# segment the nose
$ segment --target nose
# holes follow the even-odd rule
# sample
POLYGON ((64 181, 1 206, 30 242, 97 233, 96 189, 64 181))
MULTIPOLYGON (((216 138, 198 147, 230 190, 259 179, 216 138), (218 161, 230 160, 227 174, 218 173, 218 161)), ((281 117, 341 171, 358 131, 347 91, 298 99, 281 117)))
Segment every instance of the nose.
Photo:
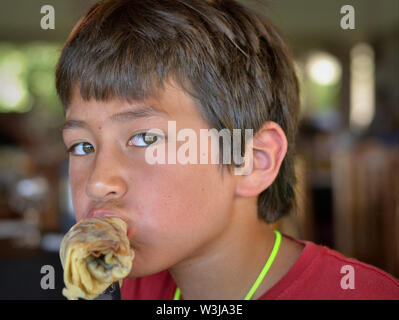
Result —
POLYGON ((107 154, 105 151, 101 153, 97 153, 93 164, 92 171, 89 177, 86 187, 86 192, 88 196, 94 200, 101 201, 115 200, 123 197, 127 191, 127 184, 122 173, 123 169, 121 162, 116 155, 114 155, 109 152, 107 154))

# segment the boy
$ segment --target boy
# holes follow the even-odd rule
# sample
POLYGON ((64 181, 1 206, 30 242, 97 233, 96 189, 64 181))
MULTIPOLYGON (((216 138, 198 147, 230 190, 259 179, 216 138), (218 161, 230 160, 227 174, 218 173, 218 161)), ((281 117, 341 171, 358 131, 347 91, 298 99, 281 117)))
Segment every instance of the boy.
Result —
POLYGON ((275 233, 268 225, 295 209, 293 156, 299 109, 298 86, 291 55, 276 29, 269 21, 231 0, 109 0, 95 4, 73 30, 63 49, 56 71, 56 89, 65 107, 66 121, 63 130, 63 138, 69 152, 69 171, 74 209, 78 220, 95 216, 117 215, 127 223, 130 242, 135 254, 131 276, 124 280, 121 290, 123 299, 393 299, 399 298, 399 280, 376 268, 343 256, 328 248, 275 233), (203 129, 230 130, 253 130, 253 137, 244 140, 240 150, 244 160, 231 163, 213 163, 204 149, 199 149, 200 143, 190 140, 190 150, 201 150, 193 155, 210 160, 205 163, 179 161, 185 154, 175 155, 185 142, 167 130, 171 122, 178 133, 188 128, 198 137, 203 129), (165 158, 165 162, 148 163, 148 149, 155 146, 165 158), (232 168, 247 167, 251 168, 242 174, 234 174, 232 168), (340 272, 347 267, 355 279, 348 279, 340 272))

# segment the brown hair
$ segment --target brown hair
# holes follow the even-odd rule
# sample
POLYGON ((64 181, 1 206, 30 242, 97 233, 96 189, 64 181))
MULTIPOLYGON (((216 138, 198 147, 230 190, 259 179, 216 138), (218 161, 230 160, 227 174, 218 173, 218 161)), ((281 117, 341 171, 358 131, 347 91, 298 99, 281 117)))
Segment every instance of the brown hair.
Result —
POLYGON ((273 121, 280 125, 287 137, 288 149, 277 177, 270 187, 263 191, 258 198, 258 215, 270 224, 291 211, 295 205, 294 185, 296 181, 294 169, 294 149, 299 109, 298 85, 290 52, 277 30, 268 19, 231 0, 109 0, 97 2, 76 25, 64 46, 56 70, 56 88, 63 105, 67 108, 73 86, 77 85, 84 100, 92 98, 103 101, 112 98, 123 98, 129 100, 141 100, 155 94, 165 81, 172 78, 185 90, 191 94, 205 120, 215 129, 253 129, 254 135, 266 121, 273 121))

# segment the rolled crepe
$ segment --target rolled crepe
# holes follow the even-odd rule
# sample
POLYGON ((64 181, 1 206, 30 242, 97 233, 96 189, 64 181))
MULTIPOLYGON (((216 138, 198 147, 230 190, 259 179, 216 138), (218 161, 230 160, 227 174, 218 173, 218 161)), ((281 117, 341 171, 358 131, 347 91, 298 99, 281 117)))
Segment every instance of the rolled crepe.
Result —
POLYGON ((62 265, 64 269, 64 279, 65 287, 62 292, 64 296, 70 300, 75 300, 79 298, 88 299, 94 299, 102 293, 113 283, 117 281, 121 282, 130 272, 134 255, 134 251, 130 248, 130 244, 127 235, 127 227, 125 222, 119 218, 115 217, 106 217, 102 218, 94 217, 80 221, 72 227, 64 237, 60 247, 60 257, 62 265))

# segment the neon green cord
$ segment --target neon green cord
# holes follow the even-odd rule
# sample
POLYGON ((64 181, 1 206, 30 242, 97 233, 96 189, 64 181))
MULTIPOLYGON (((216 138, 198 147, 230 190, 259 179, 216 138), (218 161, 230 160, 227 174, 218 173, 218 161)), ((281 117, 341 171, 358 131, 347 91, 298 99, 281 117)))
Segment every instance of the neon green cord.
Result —
POLYGON ((173 300, 180 300, 181 293, 180 288, 177 288, 175 292, 175 294, 173 300))
POLYGON ((254 294, 262 282, 269 270, 271 266, 274 261, 277 254, 278 253, 281 241, 281 234, 276 230, 274 230, 276 237, 275 243, 272 251, 265 265, 262 270, 257 279, 250 290, 245 297, 244 300, 251 300, 254 294))
MULTIPOLYGON (((275 230, 274 231, 276 235, 276 239, 271 253, 266 263, 258 277, 250 290, 245 297, 244 300, 251 300, 254 294, 262 282, 268 272, 276 257, 280 247, 281 241, 281 235, 279 231, 275 230)), ((180 300, 181 293, 180 288, 177 288, 175 292, 173 300, 180 300)))

